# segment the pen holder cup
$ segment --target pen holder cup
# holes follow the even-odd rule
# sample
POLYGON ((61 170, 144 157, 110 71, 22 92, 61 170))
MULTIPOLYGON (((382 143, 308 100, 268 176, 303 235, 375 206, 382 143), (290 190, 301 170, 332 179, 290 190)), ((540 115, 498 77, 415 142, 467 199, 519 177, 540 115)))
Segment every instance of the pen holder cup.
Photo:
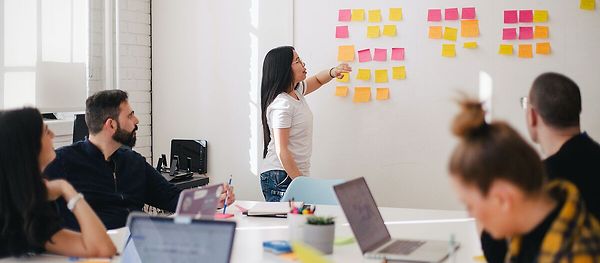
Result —
POLYGON ((297 241, 302 241, 303 239, 303 228, 306 224, 307 220, 306 216, 301 214, 296 214, 288 213, 287 217, 289 232, 289 240, 290 242, 297 241))
POLYGON ((305 224, 303 228, 303 239, 306 244, 320 251, 325 254, 332 254, 333 250, 333 246, 335 233, 335 224, 323 225, 319 225, 305 224))

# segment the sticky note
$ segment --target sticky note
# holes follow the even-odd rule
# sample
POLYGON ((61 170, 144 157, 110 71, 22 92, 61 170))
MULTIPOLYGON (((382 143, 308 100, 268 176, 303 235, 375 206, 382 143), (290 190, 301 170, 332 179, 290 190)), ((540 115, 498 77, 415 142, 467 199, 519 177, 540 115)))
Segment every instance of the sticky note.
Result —
POLYGON ((299 261, 300 262, 323 263, 327 263, 330 261, 325 257, 324 257, 322 253, 312 247, 301 242, 292 242, 292 248, 297 257, 299 261))
POLYGON ((503 35, 502 39, 505 40, 515 40, 517 37, 517 29, 515 28, 504 28, 503 31, 503 35))
POLYGON ((381 22, 382 19, 381 14, 381 10, 377 9, 378 10, 369 10, 368 13, 368 22, 375 23, 381 22))
POLYGON ((338 15, 338 21, 347 22, 347 21, 351 21, 351 10, 349 9, 340 9, 338 15))
POLYGON ((477 42, 465 42, 463 45, 464 48, 470 49, 474 49, 478 47, 478 46, 477 42))
POLYGON ((504 23, 511 24, 517 23, 518 21, 518 17, 517 10, 505 10, 504 13, 504 23))
POLYGON ((406 71, 405 66, 400 66, 396 67, 392 67, 392 78, 397 80, 401 80, 406 79, 406 71))
POLYGON ((402 14, 402 8, 390 8, 389 11, 389 20, 392 21, 401 21, 403 17, 402 14))
POLYGON ((349 73, 347 72, 343 72, 345 73, 340 73, 342 74, 342 78, 336 78, 338 82, 349 82, 350 80, 349 73))
POLYGON ((336 87, 335 96, 343 97, 346 97, 348 94, 348 86, 338 86, 336 87))
POLYGON ((368 62, 372 60, 370 49, 363 49, 358 51, 358 56, 359 62, 368 62))
POLYGON ((378 69, 380 70, 375 70, 375 82, 378 83, 387 83, 388 81, 388 70, 386 69, 378 69))
POLYGON ((343 61, 350 62, 354 61, 354 52, 355 50, 353 45, 347 45, 343 46, 339 46, 338 49, 338 61, 343 61))
POLYGON ((549 55, 551 52, 551 48, 550 43, 546 42, 541 42, 543 43, 536 43, 536 54, 549 55))
POLYGON ((371 76, 371 73, 370 69, 359 69, 356 77, 358 80, 362 80, 366 81, 370 80, 371 76))
POLYGON ((375 48, 374 53, 374 60, 377 61, 386 61, 387 59, 387 49, 375 48))
POLYGON ((533 57, 532 46, 531 44, 520 44, 519 47, 518 53, 518 57, 523 58, 531 58, 533 57))
POLYGON ((548 11, 546 10, 534 10, 533 21, 534 22, 538 23, 543 22, 547 22, 548 20, 548 11))
POLYGON ((531 10, 520 10, 519 13, 519 22, 522 23, 529 23, 533 22, 533 11, 531 10))
POLYGON ((461 20, 461 36, 464 37, 478 37, 479 33, 478 20, 461 20))
POLYGON ((351 17, 351 21, 364 21, 365 19, 365 10, 363 9, 352 9, 351 17))
POLYGON ((428 21, 433 22, 437 21, 441 21, 442 17, 441 13, 441 9, 429 9, 428 12, 428 21))
POLYGON ((376 91, 376 99, 379 100, 385 100, 389 99, 389 88, 377 88, 376 91))
POLYGON ((513 46, 509 44, 501 44, 499 47, 499 54, 504 55, 512 55, 513 53, 513 46))
POLYGON ((392 48, 392 51, 391 60, 400 61, 404 60, 405 58, 405 49, 403 48, 392 48))
POLYGON ((432 39, 441 39, 442 37, 442 26, 430 26, 429 29, 429 38, 432 39))
POLYGON ((456 41, 457 37, 457 32, 459 31, 455 28, 449 27, 445 27, 443 37, 445 40, 456 41))
POLYGON ((347 38, 349 37, 349 33, 348 26, 336 26, 336 38, 347 38))
POLYGON ((361 103, 368 102, 370 101, 371 93, 371 88, 369 87, 355 87, 354 92, 353 102, 361 103))
POLYGON ((580 3, 580 9, 587 10, 594 10, 595 8, 595 0, 581 0, 580 3))
POLYGON ((446 8, 445 11, 445 20, 457 20, 459 19, 459 15, 458 8, 446 8))
POLYGON ((549 34, 549 30, 547 26, 535 26, 534 34, 534 38, 539 39, 544 39, 548 38, 549 34))
POLYGON ((519 39, 522 40, 532 39, 533 37, 533 27, 519 27, 519 39))
POLYGON ((442 47, 442 56, 445 57, 455 57, 456 55, 455 44, 443 44, 442 47))
POLYGON ((367 37, 370 38, 379 38, 380 36, 380 27, 378 26, 368 26, 367 29, 367 37))
POLYGON ((392 37, 397 35, 397 30, 396 25, 384 25, 383 31, 383 35, 386 36, 390 36, 392 37))
POLYGON ((476 11, 475 7, 464 7, 466 8, 462 8, 462 14, 461 18, 464 19, 475 19, 476 17, 476 11))

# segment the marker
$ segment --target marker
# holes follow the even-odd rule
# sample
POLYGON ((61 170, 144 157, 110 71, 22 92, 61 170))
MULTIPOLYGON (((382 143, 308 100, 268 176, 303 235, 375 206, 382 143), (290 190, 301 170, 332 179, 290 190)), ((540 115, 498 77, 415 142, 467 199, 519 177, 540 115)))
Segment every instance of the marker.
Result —
POLYGON ((232 180, 232 176, 230 173, 230 177, 228 183, 228 190, 226 192, 226 197, 224 203, 223 214, 226 214, 226 211, 229 193, 229 187, 231 186, 232 180))

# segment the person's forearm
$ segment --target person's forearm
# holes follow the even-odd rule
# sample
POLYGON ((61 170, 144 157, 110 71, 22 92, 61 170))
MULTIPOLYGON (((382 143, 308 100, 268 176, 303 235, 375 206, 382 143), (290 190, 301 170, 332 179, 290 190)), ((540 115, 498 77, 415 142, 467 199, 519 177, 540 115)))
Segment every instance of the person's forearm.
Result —
POLYGON ((319 72, 315 75, 315 77, 317 81, 321 86, 327 83, 333 79, 331 71, 331 69, 327 69, 319 72))
POLYGON ((301 175, 302 175, 298 168, 296 163, 290 151, 286 149, 282 149, 278 154, 278 156, 282 164, 284 169, 289 177, 293 179, 301 175))

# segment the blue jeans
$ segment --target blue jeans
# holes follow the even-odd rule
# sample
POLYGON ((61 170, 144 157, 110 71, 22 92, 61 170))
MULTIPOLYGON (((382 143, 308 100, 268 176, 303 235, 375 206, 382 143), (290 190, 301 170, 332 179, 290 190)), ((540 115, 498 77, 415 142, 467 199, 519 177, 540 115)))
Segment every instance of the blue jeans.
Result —
POLYGON ((284 170, 270 170, 260 174, 261 186, 265 201, 270 202, 278 202, 280 201, 292 180, 287 174, 284 170))

